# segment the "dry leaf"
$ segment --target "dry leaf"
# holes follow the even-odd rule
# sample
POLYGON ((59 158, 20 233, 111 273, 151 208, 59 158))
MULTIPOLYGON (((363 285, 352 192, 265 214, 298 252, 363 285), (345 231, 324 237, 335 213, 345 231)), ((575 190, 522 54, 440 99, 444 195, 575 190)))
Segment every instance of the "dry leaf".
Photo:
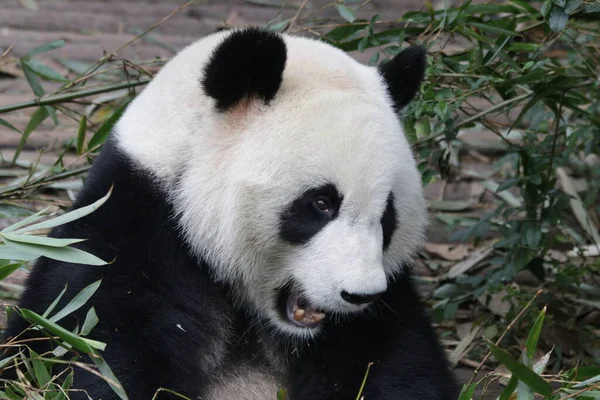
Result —
POLYGON ((600 246, 600 235, 597 228, 590 219, 576 190, 571 179, 563 168, 561 166, 555 170, 563 191, 572 197, 570 200, 570 205, 574 214, 582 228, 594 239, 594 243, 600 246))
POLYGON ((452 364, 455 364, 468 353, 469 348, 470 348, 474 341, 480 334, 482 328, 479 326, 470 331, 469 334, 464 337, 456 347, 449 355, 449 359, 452 364))
POLYGON ((426 251, 432 254, 435 254, 442 258, 446 260, 453 261, 458 261, 464 259, 468 255, 469 251, 468 247, 465 245, 456 245, 442 244, 426 243, 424 247, 426 251))
POLYGON ((474 252, 466 259, 455 265, 450 269, 446 275, 446 278, 452 279, 464 274, 488 256, 493 250, 493 244, 485 247, 480 248, 474 252))
POLYGON ((481 304, 489 310, 496 315, 503 317, 511 310, 512 304, 506 300, 507 295, 506 291, 502 290, 500 292, 481 296, 477 299, 481 304))

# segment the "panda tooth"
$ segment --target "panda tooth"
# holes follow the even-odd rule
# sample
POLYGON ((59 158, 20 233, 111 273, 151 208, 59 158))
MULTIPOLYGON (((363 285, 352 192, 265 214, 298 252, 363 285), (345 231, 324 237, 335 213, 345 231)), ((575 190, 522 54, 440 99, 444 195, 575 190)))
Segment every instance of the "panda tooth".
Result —
POLYGON ((299 322, 300 321, 304 319, 305 315, 305 310, 303 309, 298 309, 294 311, 294 319, 299 322))
POLYGON ((325 315, 324 313, 314 313, 312 316, 312 318, 315 323, 319 323, 320 322, 324 319, 325 315))

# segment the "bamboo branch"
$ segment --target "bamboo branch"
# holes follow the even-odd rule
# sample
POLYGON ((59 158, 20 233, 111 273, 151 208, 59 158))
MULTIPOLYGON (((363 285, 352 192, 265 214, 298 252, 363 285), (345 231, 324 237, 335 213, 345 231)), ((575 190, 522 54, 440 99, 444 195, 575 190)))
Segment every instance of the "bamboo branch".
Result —
POLYGON ((36 106, 43 106, 68 101, 102 93, 106 93, 128 88, 131 88, 144 85, 150 82, 151 78, 145 78, 136 81, 128 82, 91 89, 57 95, 53 95, 45 97, 36 98, 31 100, 6 106, 0 106, 0 114, 36 106))

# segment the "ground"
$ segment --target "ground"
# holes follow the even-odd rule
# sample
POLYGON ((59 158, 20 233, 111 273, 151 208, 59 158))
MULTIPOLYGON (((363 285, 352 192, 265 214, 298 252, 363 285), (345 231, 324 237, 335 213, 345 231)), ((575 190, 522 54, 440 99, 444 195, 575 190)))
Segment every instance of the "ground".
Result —
MULTIPOLYGON (((0 54, 10 48, 10 57, 21 57, 31 49, 54 40, 63 39, 67 44, 63 47, 39 58, 63 74, 81 64, 91 64, 108 52, 114 51, 182 6, 185 2, 173 0, 124 1, 116 0, 92 1, 86 0, 4 1, 0 15, 0 54), (34 4, 38 9, 23 6, 34 4)), ((117 53, 120 58, 134 62, 160 57, 170 57, 173 53, 200 37, 225 26, 261 25, 276 17, 280 9, 271 5, 282 2, 266 0, 238 0, 222 1, 214 0, 197 2, 174 15, 151 32, 149 40, 138 40, 117 53)), ((426 249, 439 263, 454 264, 461 261, 466 262, 477 256, 470 247, 449 244, 446 226, 435 215, 455 207, 471 208, 474 215, 480 215, 485 210, 495 206, 495 196, 480 183, 473 181, 438 181, 426 187, 427 198, 432 202, 432 224, 426 249)), ((64 141, 74 137, 78 126, 78 119, 63 118, 56 128, 48 118, 30 137, 20 159, 34 161, 40 157, 40 164, 52 165, 64 141)), ((14 63, 0 64, 0 107, 33 99, 32 92, 21 70, 14 63)), ((489 156, 499 149, 499 142, 496 136, 475 130, 464 135, 463 140, 469 147, 469 156, 465 162, 481 175, 490 169, 489 156)), ((358 13, 359 17, 369 18, 378 13, 383 21, 391 21, 408 11, 419 9, 424 2, 418 0, 372 0, 358 13)), ((0 151, 2 159, 11 160, 20 139, 18 134, 0 125, 0 151)), ((289 1, 293 7, 284 9, 282 19, 293 16, 304 2, 304 12, 312 12, 332 2, 328 0, 305 1, 289 1)), ((462 383, 471 377, 475 363, 454 353, 455 371, 462 383)), ((34 108, 2 114, 3 118, 22 130, 28 123, 34 108)), ((457 319, 459 337, 464 340, 471 328, 468 316, 458 314, 457 319)), ((85 160, 78 159, 76 155, 68 154, 64 157, 65 163, 85 164, 85 160)), ((425 279, 432 274, 424 262, 420 262, 417 269, 425 279)), ((18 271, 9 282, 18 286, 26 274, 18 271)), ((366 62, 370 54, 352 53, 360 61, 366 62)), ((16 219, 0 219, 0 229, 16 219)), ((322 15, 337 15, 334 8, 328 8, 322 15)), ((48 92, 60 85, 44 83, 48 92)), ((497 387, 491 387, 490 398, 497 392, 497 387)), ((68 197, 63 193, 62 200, 68 202, 68 197)))

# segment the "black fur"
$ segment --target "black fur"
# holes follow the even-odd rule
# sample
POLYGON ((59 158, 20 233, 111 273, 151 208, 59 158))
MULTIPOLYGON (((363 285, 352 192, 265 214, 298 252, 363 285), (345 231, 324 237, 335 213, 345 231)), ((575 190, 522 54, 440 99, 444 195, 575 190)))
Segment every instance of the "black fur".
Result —
POLYGON ((396 210, 394 204, 394 196, 392 192, 390 192, 387 202, 386 208, 383 214, 380 222, 382 227, 383 233, 383 249, 385 250, 389 247, 394 232, 397 226, 397 217, 396 210))
MULTIPOLYGON (((390 287, 373 313, 339 322, 325 322, 322 335, 298 347, 286 337, 274 335, 264 322, 235 307, 232 298, 231 288, 214 282, 204 261, 193 257, 181 238, 166 194, 156 187, 144 171, 137 170, 127 156, 121 153, 109 138, 90 172, 84 188, 75 204, 75 208, 89 204, 106 194, 113 183, 114 189, 111 198, 91 215, 53 230, 52 237, 87 238, 77 246, 114 263, 104 266, 75 265, 43 258, 38 261, 28 280, 20 306, 42 313, 67 283, 68 289, 59 307, 71 299, 79 290, 101 277, 103 283, 87 305, 95 307, 100 321, 89 337, 108 343, 103 355, 132 400, 149 400, 161 386, 194 399, 202 398, 214 377, 238 366, 273 371, 288 386, 288 400, 334 400, 355 398, 369 361, 374 362, 364 393, 368 400, 455 400, 456 396, 454 381, 408 273, 399 277, 390 287), (266 360, 270 351, 283 360, 283 367, 276 367, 266 360)), ((118 399, 105 382, 76 367, 74 387, 85 389, 93 399, 118 399)), ((70 329, 82 322, 89 307, 84 307, 60 322, 70 329)), ((28 326, 23 320, 15 316, 10 321, 7 337, 17 335, 28 326)), ((31 342, 38 354, 49 349, 43 342, 31 342)), ((162 391, 157 399, 178 398, 162 391)), ((72 399, 86 399, 82 393, 73 392, 72 399)))
POLYGON ((280 237, 291 244, 305 244, 324 227, 331 221, 337 217, 343 199, 334 184, 328 184, 321 187, 308 190, 295 200, 290 205, 281 215, 280 228, 280 237), (319 212, 313 205, 313 201, 317 198, 322 196, 328 199, 332 207, 332 213, 325 215, 319 212))
POLYGON ((404 50, 395 56, 392 60, 386 61, 381 63, 378 68, 388 87, 388 91, 394 104, 396 110, 401 110, 412 100, 418 91, 425 74, 426 64, 426 50, 420 46, 414 46, 404 50))
POLYGON ((216 100, 216 106, 219 111, 226 111, 243 99, 256 97, 268 103, 274 98, 280 86, 287 58, 286 45, 280 36, 276 33, 253 28, 235 31, 222 42, 214 51, 205 69, 202 84, 207 95, 216 100))

